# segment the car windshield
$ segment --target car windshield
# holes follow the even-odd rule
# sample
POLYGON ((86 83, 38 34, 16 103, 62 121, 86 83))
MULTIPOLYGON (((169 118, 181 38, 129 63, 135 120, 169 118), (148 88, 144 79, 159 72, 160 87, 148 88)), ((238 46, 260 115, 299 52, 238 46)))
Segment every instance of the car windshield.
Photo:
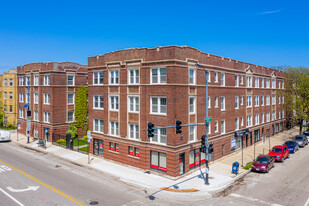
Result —
POLYGON ((271 152, 280 153, 282 152, 282 148, 272 148, 271 152))
POLYGON ((284 145, 289 146, 294 146, 294 142, 290 141, 288 141, 284 143, 286 144, 284 145))
POLYGON ((254 162, 263 163, 267 163, 267 158, 265 157, 257 157, 256 161, 254 162))
POLYGON ((303 140, 303 137, 301 136, 296 136, 295 139, 298 140, 303 140))

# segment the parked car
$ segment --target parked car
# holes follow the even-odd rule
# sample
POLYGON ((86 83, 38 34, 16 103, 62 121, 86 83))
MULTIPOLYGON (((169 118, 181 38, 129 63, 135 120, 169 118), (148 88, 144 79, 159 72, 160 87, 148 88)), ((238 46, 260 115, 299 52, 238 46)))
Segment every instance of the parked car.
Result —
POLYGON ((0 131, 0 142, 6 142, 11 141, 10 138, 10 132, 8 131, 0 131))
POLYGON ((293 140, 289 141, 286 141, 283 145, 288 147, 290 153, 295 153, 299 148, 299 146, 297 142, 293 140))
POLYGON ((253 163, 251 169, 251 171, 264 172, 268 173, 269 170, 274 166, 275 158, 273 156, 267 155, 259 155, 253 163))
POLYGON ((287 158, 289 158, 289 150, 287 146, 281 145, 277 145, 279 146, 275 146, 271 149, 273 150, 270 150, 269 155, 273 156, 274 157, 276 161, 278 161, 285 162, 283 161, 287 158))
POLYGON ((298 144, 300 147, 303 147, 308 144, 308 140, 306 136, 302 135, 298 135, 294 137, 294 139, 298 144))
POLYGON ((303 131, 303 135, 307 137, 307 138, 309 142, 309 131, 305 131, 304 133, 303 131))

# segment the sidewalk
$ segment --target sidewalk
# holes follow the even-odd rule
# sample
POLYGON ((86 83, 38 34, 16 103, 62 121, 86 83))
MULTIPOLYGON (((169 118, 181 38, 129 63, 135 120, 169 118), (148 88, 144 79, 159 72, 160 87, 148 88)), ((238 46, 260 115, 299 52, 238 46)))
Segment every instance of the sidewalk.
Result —
MULTIPOLYGON (((39 151, 46 152, 75 163, 85 167, 93 168, 131 185, 140 187, 151 196, 152 195, 175 195, 184 196, 188 195, 208 197, 226 188, 234 182, 248 173, 249 171, 240 168, 238 176, 231 174, 232 164, 233 162, 238 161, 241 165, 242 161, 242 150, 210 163, 209 181, 210 185, 204 185, 205 171, 205 166, 201 167, 201 169, 177 180, 170 179, 154 174, 148 174, 143 170, 119 164, 91 155, 91 163, 88 165, 88 155, 56 146, 50 143, 47 143, 47 148, 38 147, 37 141, 27 144, 27 137, 19 133, 17 142, 16 130, 11 132, 11 140, 19 144, 24 147, 34 149, 39 151), (168 188, 168 192, 166 189, 162 190, 164 188, 168 188)), ((298 134, 298 129, 291 129, 291 130, 280 133, 270 138, 270 147, 283 143, 292 136, 298 134)), ((254 156, 254 146, 249 147, 244 149, 243 154, 244 166, 247 163, 252 161, 254 156)), ((255 157, 263 153, 263 141, 255 144, 255 157)), ((269 149, 269 140, 267 139, 264 152, 267 154, 269 149)))

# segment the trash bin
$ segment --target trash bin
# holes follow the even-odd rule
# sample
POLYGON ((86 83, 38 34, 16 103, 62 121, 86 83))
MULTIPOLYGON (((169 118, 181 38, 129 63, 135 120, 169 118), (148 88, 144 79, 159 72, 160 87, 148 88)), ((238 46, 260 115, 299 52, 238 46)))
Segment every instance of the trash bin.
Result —
POLYGON ((234 162, 232 166, 232 175, 234 172, 237 176, 239 169, 239 163, 238 162, 234 162))

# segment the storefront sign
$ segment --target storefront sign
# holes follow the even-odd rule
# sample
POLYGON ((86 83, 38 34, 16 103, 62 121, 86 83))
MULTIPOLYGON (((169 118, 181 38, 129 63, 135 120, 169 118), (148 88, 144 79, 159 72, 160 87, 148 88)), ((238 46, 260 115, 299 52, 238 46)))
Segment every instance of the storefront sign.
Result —
POLYGON ((249 129, 247 128, 245 129, 236 131, 235 133, 235 137, 239 137, 243 136, 247 134, 249 134, 249 129))
POLYGON ((235 149, 236 147, 236 140, 237 139, 233 138, 231 140, 231 149, 235 149))

